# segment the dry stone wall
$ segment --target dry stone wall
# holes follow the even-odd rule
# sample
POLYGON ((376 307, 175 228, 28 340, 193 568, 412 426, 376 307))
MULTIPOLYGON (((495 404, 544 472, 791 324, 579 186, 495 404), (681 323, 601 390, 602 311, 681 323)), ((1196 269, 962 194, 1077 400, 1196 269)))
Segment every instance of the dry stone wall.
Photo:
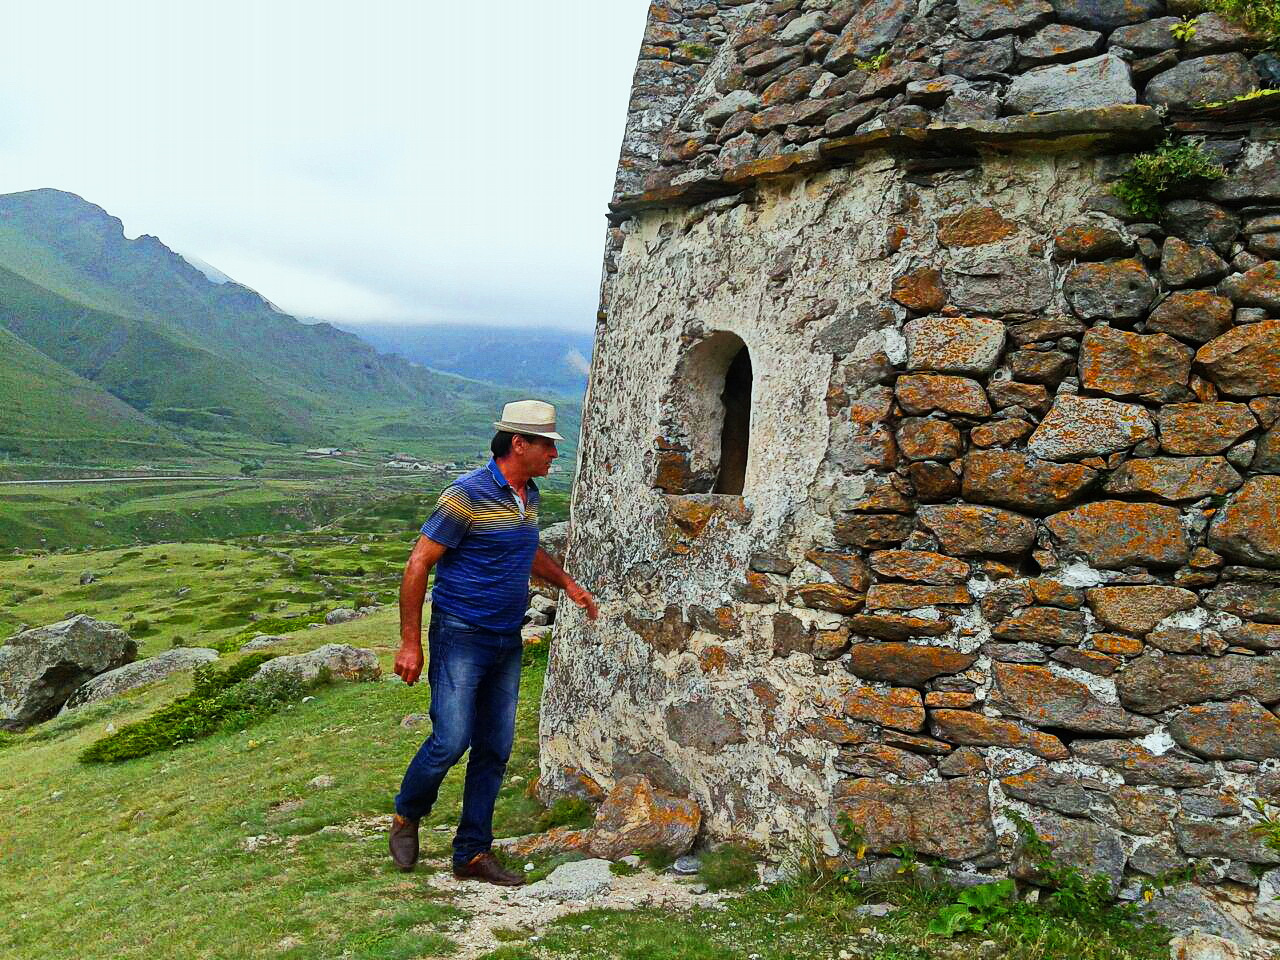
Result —
POLYGON ((633 773, 700 801, 704 833, 782 848, 815 834, 835 853, 837 816, 849 813, 876 854, 905 843, 958 869, 1030 876, 1007 811, 1025 815, 1065 860, 1108 874, 1122 893, 1194 861, 1201 880, 1163 901, 1170 914, 1241 941, 1272 928, 1280 856, 1257 840, 1251 798, 1280 794, 1280 133, 1269 96, 1204 107, 1275 80, 1277 63, 1233 23, 1203 14, 1191 42, 1177 42, 1160 1, 740 3, 653 5, 612 212, 602 310, 582 438, 568 564, 603 602, 596 624, 571 607, 558 621, 542 716, 543 790, 602 789, 633 773), (1157 222, 1137 219, 1109 191, 1134 154, 1171 132, 1199 136, 1227 175, 1169 200, 1157 222), (753 363, 749 455, 743 496, 712 494, 726 366, 741 344, 753 363), (660 97, 638 81, 652 73, 681 78, 660 97))

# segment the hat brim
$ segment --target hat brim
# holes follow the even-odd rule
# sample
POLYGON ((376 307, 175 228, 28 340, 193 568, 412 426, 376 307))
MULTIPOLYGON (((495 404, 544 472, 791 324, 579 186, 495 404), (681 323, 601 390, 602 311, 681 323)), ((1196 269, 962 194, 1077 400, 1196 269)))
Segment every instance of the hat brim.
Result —
POLYGON ((534 429, 530 429, 530 425, 519 425, 502 421, 496 421, 493 426, 499 431, 517 434, 541 437, 557 441, 565 441, 564 437, 553 430, 549 431, 534 429))

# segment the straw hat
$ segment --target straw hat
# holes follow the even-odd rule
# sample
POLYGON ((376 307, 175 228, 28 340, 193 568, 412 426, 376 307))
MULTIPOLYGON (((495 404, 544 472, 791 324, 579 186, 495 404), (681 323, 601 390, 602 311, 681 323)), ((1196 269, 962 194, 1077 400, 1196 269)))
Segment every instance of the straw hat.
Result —
POLYGON ((551 404, 536 400, 524 400, 509 403, 504 406, 501 419, 493 424, 498 431, 543 437, 562 442, 565 438, 556 432, 556 408, 551 404))

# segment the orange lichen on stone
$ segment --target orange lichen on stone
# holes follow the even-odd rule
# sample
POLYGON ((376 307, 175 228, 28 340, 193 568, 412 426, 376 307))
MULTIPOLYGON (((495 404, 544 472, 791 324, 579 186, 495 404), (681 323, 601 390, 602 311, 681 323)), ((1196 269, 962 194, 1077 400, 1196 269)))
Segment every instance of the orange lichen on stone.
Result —
POLYGON ((1009 237, 1018 231, 1016 224, 1007 220, 997 211, 991 207, 980 206, 969 208, 958 214, 940 218, 937 237, 939 242, 948 247, 969 247, 992 243, 1009 237))

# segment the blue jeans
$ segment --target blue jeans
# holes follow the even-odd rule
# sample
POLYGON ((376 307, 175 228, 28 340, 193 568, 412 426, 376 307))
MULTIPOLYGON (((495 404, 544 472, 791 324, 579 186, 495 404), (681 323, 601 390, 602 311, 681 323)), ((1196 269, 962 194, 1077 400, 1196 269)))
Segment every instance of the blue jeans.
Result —
POLYGON ((463 864, 491 847, 493 811, 513 745, 523 643, 519 631, 505 634, 486 631, 443 613, 433 613, 428 631, 431 734, 409 764, 394 804, 398 815, 416 821, 429 814, 445 776, 469 748, 461 816, 453 844, 454 864, 463 864))

